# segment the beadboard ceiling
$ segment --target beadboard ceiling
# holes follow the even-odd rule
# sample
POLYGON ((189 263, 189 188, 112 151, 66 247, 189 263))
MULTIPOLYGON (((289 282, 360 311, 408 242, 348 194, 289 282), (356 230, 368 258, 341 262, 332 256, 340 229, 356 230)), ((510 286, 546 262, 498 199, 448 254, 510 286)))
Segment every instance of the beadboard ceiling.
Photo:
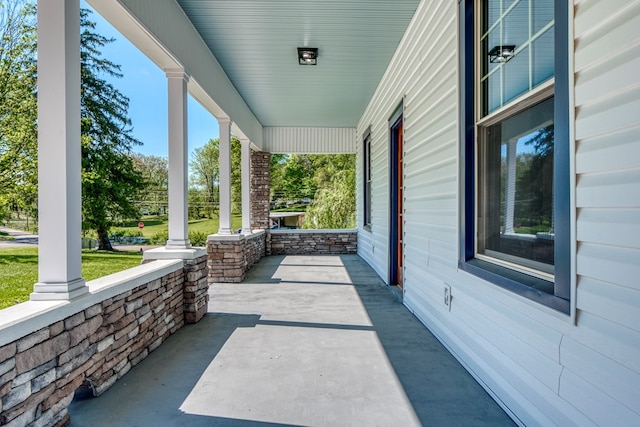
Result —
POLYGON ((263 126, 312 127, 355 127, 384 72, 418 5, 418 0, 176 0, 258 120, 263 126), (299 66, 297 58, 297 47, 315 47, 319 49, 317 66, 299 66))

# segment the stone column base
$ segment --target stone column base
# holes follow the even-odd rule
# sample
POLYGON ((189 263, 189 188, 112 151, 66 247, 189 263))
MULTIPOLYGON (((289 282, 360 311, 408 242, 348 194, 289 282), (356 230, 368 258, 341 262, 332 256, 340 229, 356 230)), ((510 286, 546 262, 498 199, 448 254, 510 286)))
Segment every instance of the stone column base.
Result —
POLYGON ((209 284, 216 283, 239 283, 245 280, 247 270, 264 256, 266 252, 265 242, 266 234, 264 229, 247 235, 238 234, 234 235, 210 235, 207 240, 208 266, 209 271, 208 276, 208 280, 209 284))

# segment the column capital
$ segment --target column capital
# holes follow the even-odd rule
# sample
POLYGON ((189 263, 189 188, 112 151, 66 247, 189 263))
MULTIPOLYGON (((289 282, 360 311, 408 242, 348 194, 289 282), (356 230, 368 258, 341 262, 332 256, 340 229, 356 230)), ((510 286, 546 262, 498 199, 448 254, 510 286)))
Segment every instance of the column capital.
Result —
POLYGON ((190 79, 190 74, 183 68, 165 68, 164 71, 167 78, 173 78, 184 79, 187 83, 190 79))
POLYGON ((217 121, 218 121, 219 125, 227 125, 231 126, 232 122, 233 123, 231 119, 228 117, 216 117, 217 121))

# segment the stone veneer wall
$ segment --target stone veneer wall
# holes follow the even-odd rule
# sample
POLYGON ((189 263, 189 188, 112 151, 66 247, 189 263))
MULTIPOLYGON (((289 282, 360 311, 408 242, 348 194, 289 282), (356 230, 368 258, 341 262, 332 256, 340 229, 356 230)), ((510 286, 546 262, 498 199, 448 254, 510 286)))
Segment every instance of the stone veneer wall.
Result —
POLYGON ((266 231, 260 231, 249 235, 230 235, 226 236, 216 235, 212 235, 208 237, 207 243, 209 278, 209 283, 240 283, 245 279, 247 271, 266 254, 266 231))
POLYGON ((267 242, 267 255, 301 255, 314 254, 318 255, 331 254, 357 254, 357 230, 270 230, 267 242))
POLYGON ((280 230, 262 231, 249 235, 230 235, 226 236, 214 235, 209 236, 207 244, 209 275, 209 284, 218 283, 240 283, 245 279, 247 271, 264 256, 272 255, 341 254, 357 254, 357 230, 280 230))
POLYGON ((184 265, 185 276, 183 293, 184 297, 184 311, 185 323, 190 324, 196 323, 207 313, 209 297, 208 290, 208 257, 206 254, 197 258, 185 260, 185 267, 184 265))
POLYGON ((259 229, 264 230, 269 228, 270 196, 270 163, 271 155, 269 152, 257 151, 252 151, 251 158, 251 183, 250 187, 251 199, 251 228, 255 230, 259 229))
MULTIPOLYGON (((206 311, 206 255, 187 261, 161 261, 149 264, 137 268, 145 272, 140 276, 124 276, 130 270, 90 282, 90 294, 72 302, 37 303, 53 306, 50 310, 25 318, 22 325, 10 324, 3 326, 3 337, 0 343, 0 425, 15 426, 65 426, 70 420, 67 410, 78 388, 87 388, 96 396, 101 394, 185 324, 199 321, 206 311), (91 283, 103 282, 111 276, 123 278, 94 292, 91 283), (127 285, 127 277, 138 285, 121 293, 113 294, 127 285), (19 331, 38 328, 22 337, 19 331), (7 342, 10 337, 17 334, 16 338, 7 342)), ((28 302, 3 310, 7 316, 18 317, 33 309, 34 303, 28 302)))

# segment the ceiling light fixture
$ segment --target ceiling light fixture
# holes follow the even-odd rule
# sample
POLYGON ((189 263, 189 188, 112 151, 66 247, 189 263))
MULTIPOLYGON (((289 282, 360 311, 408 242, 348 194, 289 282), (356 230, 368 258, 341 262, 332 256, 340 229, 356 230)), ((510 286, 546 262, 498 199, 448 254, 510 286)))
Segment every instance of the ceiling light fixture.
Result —
POLYGON ((319 48, 299 47, 297 49, 298 53, 299 65, 317 65, 318 49, 319 48))
POLYGON ((514 57, 516 45, 500 45, 492 48, 488 53, 489 59, 491 63, 505 63, 514 57))

